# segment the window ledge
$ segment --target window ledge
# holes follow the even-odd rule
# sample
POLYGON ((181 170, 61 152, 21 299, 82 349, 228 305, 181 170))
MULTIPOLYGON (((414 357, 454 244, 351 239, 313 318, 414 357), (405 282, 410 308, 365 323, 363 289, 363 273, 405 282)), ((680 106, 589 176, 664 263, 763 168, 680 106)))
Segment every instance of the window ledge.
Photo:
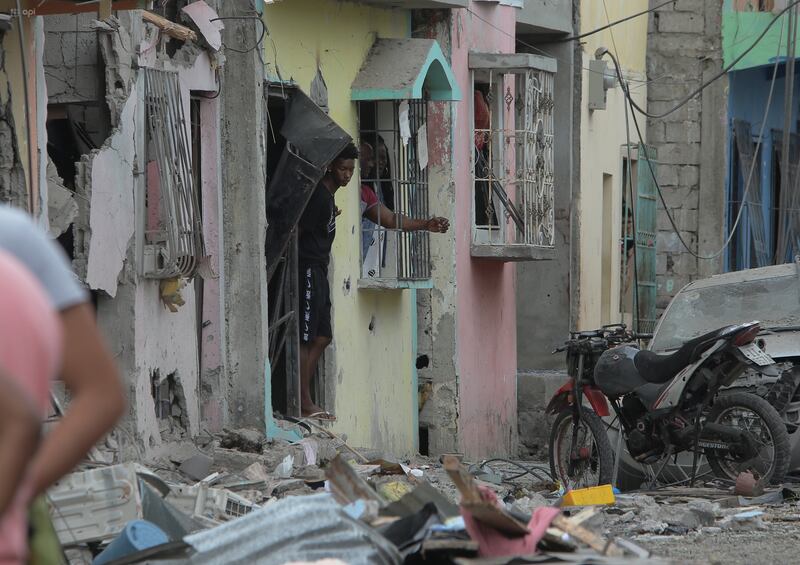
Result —
POLYGON ((474 244, 471 244, 471 257, 477 258, 508 262, 537 261, 551 260, 555 259, 555 248, 538 247, 527 245, 508 245, 474 244))
POLYGON ((434 287, 431 279, 421 280, 375 279, 377 278, 359 278, 357 285, 358 289, 373 290, 391 290, 414 289, 430 289, 434 287))

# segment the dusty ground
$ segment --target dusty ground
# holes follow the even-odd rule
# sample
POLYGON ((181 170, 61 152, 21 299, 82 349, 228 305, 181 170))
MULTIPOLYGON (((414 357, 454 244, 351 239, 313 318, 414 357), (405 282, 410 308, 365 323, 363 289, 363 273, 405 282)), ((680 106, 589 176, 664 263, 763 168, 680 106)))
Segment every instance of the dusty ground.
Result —
POLYGON ((683 536, 664 536, 657 538, 643 539, 631 538, 634 542, 652 551, 654 555, 669 558, 677 563, 696 564, 752 565, 759 564, 787 564, 800 562, 800 526, 782 527, 774 528, 770 524, 770 529, 766 531, 743 533, 729 533, 708 534, 703 532, 687 534, 683 536))
MULTIPOLYGON (((800 563, 800 485, 790 485, 791 489, 783 491, 785 501, 770 504, 751 500, 740 500, 725 490, 709 488, 696 490, 678 489, 661 489, 647 494, 627 493, 618 497, 615 505, 602 508, 584 524, 590 530, 608 537, 624 538, 652 552, 653 556, 675 563, 721 564, 800 563)), ((559 497, 552 482, 542 480, 542 473, 521 473, 520 467, 508 462, 491 462, 484 470, 489 472, 481 483, 492 488, 507 506, 519 512, 530 513, 538 506, 558 504, 559 497)), ((208 448, 214 460, 209 470, 237 474, 258 460, 270 473, 288 453, 295 457, 293 477, 304 476, 311 471, 322 473, 316 465, 305 466, 302 446, 273 444, 254 447, 251 453, 239 451, 244 446, 232 445, 235 449, 208 448)), ((405 482, 411 490, 419 480, 428 481, 454 503, 459 501, 458 492, 436 458, 414 457, 399 462, 415 471, 406 478, 395 475, 369 477, 378 490, 383 483, 405 482)), ((256 503, 266 503, 268 498, 309 494, 313 488, 295 478, 279 481, 286 489, 275 489, 275 482, 260 491, 241 491, 242 495, 256 503)), ((183 483, 177 464, 199 446, 176 446, 170 456, 153 465, 163 477, 183 483)), ((341 445, 321 439, 318 443, 318 464, 330 459, 341 445)), ((387 454, 358 450, 370 459, 390 458, 387 454)), ((543 461, 519 462, 529 468, 548 468, 543 461)))

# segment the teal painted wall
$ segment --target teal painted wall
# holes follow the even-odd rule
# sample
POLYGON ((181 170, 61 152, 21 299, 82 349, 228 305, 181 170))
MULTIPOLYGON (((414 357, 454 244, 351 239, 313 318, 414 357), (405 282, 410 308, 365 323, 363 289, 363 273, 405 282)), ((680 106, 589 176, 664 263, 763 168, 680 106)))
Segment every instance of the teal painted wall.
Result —
MULTIPOLYGON (((733 6, 733 0, 725 0, 723 6, 722 30, 724 66, 727 66, 753 44, 759 36, 776 16, 770 12, 750 12, 734 11, 733 6)), ((779 21, 774 23, 763 38, 732 70, 742 70, 769 64, 774 61, 775 55, 785 56, 788 36, 788 13, 781 17, 779 21)), ((797 35, 800 39, 800 26, 797 35)))

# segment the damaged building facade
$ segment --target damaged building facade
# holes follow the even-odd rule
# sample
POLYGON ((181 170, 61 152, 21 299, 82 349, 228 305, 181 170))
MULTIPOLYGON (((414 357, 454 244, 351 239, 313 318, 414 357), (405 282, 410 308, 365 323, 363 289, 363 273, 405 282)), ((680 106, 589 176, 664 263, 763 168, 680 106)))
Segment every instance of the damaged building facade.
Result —
POLYGON ((317 401, 338 417, 330 429, 356 445, 375 446, 397 454, 463 452, 473 457, 514 454, 517 444, 517 265, 566 265, 556 233, 556 200, 566 199, 554 177, 566 178, 572 161, 556 156, 570 141, 553 133, 570 115, 557 96, 572 84, 569 72, 559 74, 563 60, 517 48, 517 30, 544 37, 569 24, 554 20, 546 2, 490 1, 340 2, 313 0, 313 9, 290 2, 117 2, 102 17, 93 6, 52 1, 3 22, 2 135, 13 142, 3 145, 1 200, 29 210, 65 248, 79 277, 92 292, 99 323, 127 381, 131 408, 118 439, 125 457, 167 451, 172 441, 231 426, 264 429, 269 437, 292 438, 275 417, 299 417, 297 281, 291 274, 296 255, 294 223, 305 205, 302 192, 314 186, 342 143, 369 144, 376 153, 375 179, 357 177, 336 196, 341 215, 330 268, 335 336, 312 387, 317 401), (393 209, 411 217, 444 216, 453 227, 448 234, 404 233, 365 224, 360 215, 358 184, 370 184, 393 209), (308 140, 330 141, 327 152, 308 140), (286 201, 281 186, 297 187, 286 201))
MULTIPOLYGON (((549 29, 534 24, 553 20, 545 2, 498 1, 335 2, 318 0, 308 3, 275 2, 265 8, 264 18, 274 41, 265 44, 271 128, 280 133, 292 89, 304 90, 362 148, 368 143, 387 163, 374 178, 357 178, 335 196, 340 210, 330 272, 335 336, 314 387, 325 408, 338 416, 332 429, 356 444, 385 446, 397 453, 438 453, 458 451, 477 457, 515 452, 517 444, 517 263, 552 262, 557 256, 554 231, 554 163, 569 168, 569 160, 558 161, 553 143, 554 121, 570 110, 560 105, 554 90, 561 63, 550 57, 518 51, 515 39, 519 21, 528 22, 528 29, 546 35, 549 29), (416 217, 445 216, 454 228, 447 234, 403 234, 364 225, 359 210, 359 183, 374 186, 395 210, 416 217)), ((279 355, 271 378, 272 406, 279 406, 288 387, 290 405, 297 390, 279 355)), ((272 320, 286 318, 277 309, 272 320)))
MULTIPOLYGON (((218 430, 227 423, 249 423, 263 419, 263 393, 255 401, 257 419, 236 399, 236 387, 251 388, 248 382, 230 381, 236 370, 224 371, 231 323, 225 315, 225 250, 221 235, 226 203, 222 196, 225 117, 221 94, 225 58, 222 52, 223 22, 210 4, 182 2, 165 9, 149 8, 145 2, 117 2, 112 13, 100 20, 96 6, 76 6, 62 2, 44 2, 7 20, 3 40, 4 150, 1 200, 29 210, 63 247, 96 303, 98 322, 128 383, 130 413, 118 438, 124 455, 155 453, 173 439, 195 437, 202 428, 218 430)), ((240 129, 237 144, 249 142, 246 128, 240 129)), ((257 301, 258 288, 249 290, 250 302, 257 301)), ((263 382, 263 356, 259 374, 250 377, 263 382)), ((251 240, 263 242, 264 220, 259 234, 251 240)), ((226 243, 236 248, 242 245, 233 238, 226 243)), ((263 175, 252 184, 263 186, 263 175)))

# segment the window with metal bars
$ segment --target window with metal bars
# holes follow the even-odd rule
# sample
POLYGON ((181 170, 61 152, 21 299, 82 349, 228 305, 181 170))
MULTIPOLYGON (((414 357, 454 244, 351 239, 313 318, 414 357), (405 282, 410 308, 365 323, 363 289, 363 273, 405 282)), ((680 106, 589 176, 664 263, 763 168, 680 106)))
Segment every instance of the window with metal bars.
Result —
POLYGON ((192 133, 200 133, 186 118, 178 73, 145 68, 145 103, 148 125, 146 139, 147 165, 147 188, 145 198, 146 211, 144 276, 152 278, 192 277, 205 258, 199 199, 195 184, 195 174, 192 153, 192 133))
POLYGON ((427 104, 425 100, 395 100, 391 101, 363 101, 358 103, 362 155, 361 164, 361 188, 362 199, 361 250, 362 272, 360 287, 399 288, 411 283, 429 280, 431 275, 429 233, 425 231, 406 232, 402 230, 402 217, 426 220, 429 216, 429 196, 427 158, 427 104), (372 193, 392 213, 398 215, 398 229, 388 229, 374 223, 362 215, 372 193), (369 165, 365 153, 373 154, 373 165, 369 165))
POLYGON ((528 260, 549 258, 554 246, 554 72, 530 67, 512 68, 485 68, 477 57, 473 73, 473 114, 474 140, 472 159, 474 196, 473 201, 472 255, 504 260, 528 260))

